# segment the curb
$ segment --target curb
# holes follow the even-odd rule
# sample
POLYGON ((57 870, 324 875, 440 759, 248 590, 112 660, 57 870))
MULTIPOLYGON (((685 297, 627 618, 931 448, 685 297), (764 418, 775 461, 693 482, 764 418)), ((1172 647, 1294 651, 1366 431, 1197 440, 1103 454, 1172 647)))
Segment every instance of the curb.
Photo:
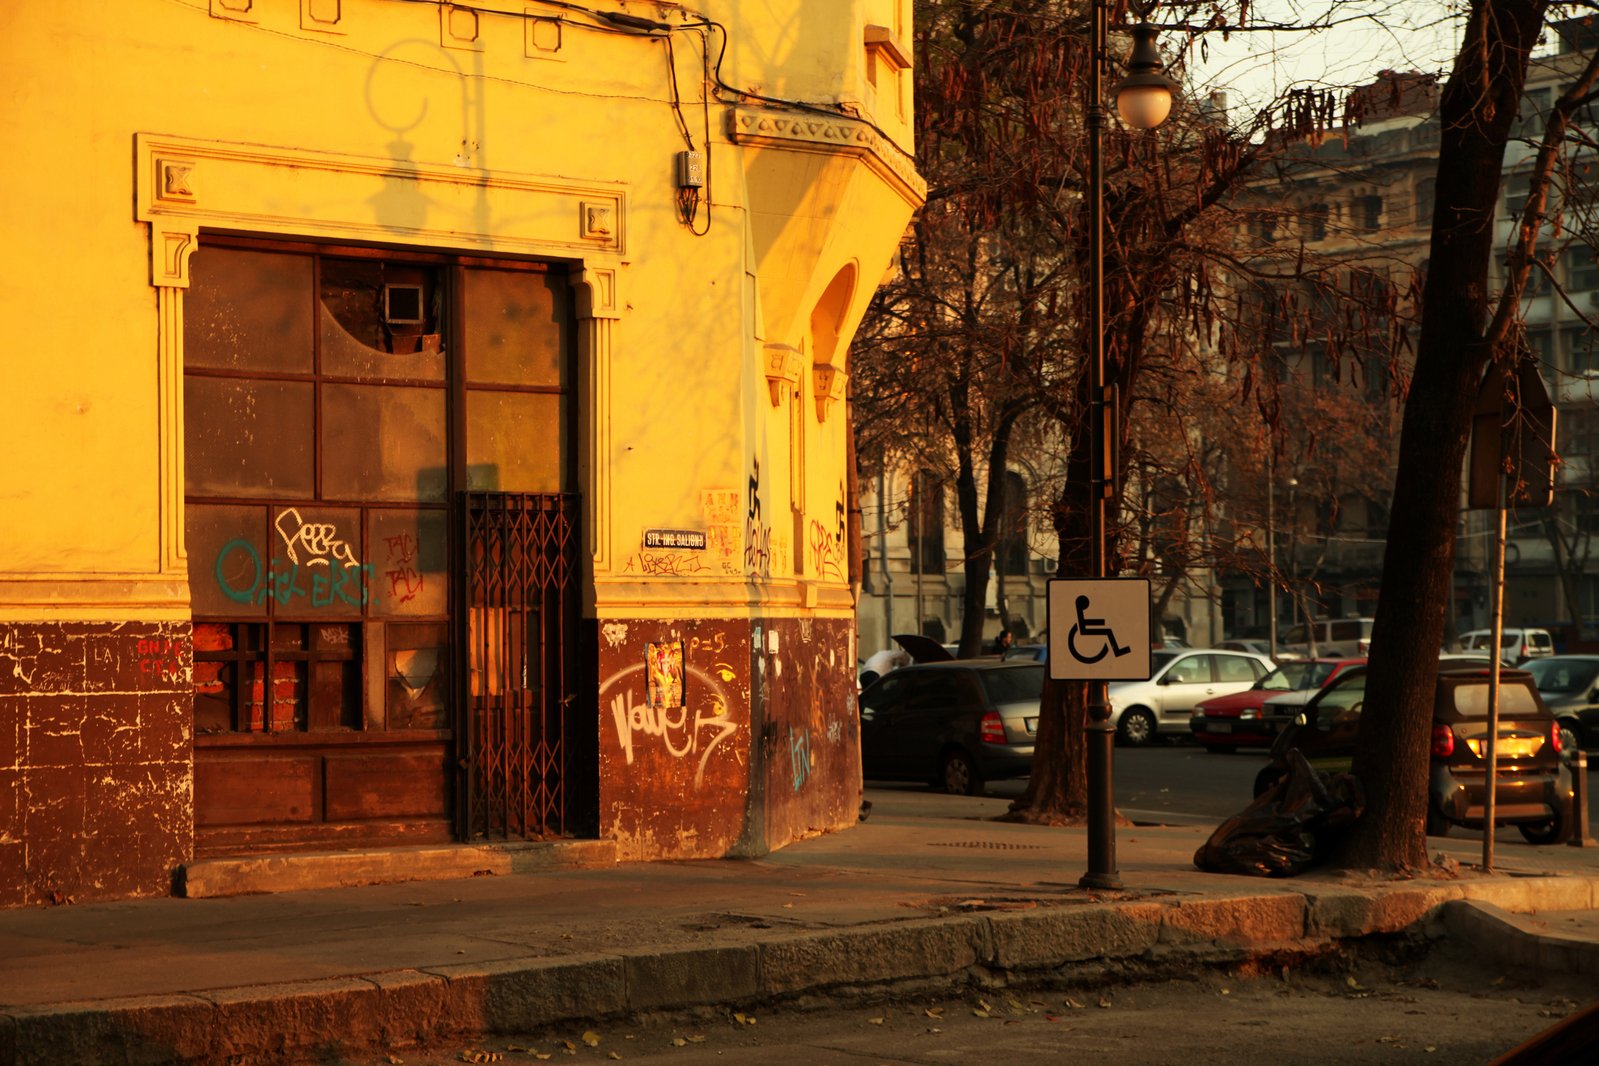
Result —
POLYGON ((1599 945, 1551 937, 1509 909, 1587 909, 1599 895, 1599 881, 1569 877, 1474 884, 1286 891, 1233 896, 1075 903, 771 935, 757 942, 715 943, 689 947, 395 970, 335 979, 12 1009, 0 1015, 0 1066, 42 1062, 146 1064, 292 1060, 387 1050, 643 1012, 754 1004, 863 989, 886 991, 908 984, 954 989, 1031 978, 1086 965, 1125 963, 1184 969, 1280 952, 1311 954, 1333 950, 1340 940, 1386 934, 1452 932, 1518 963, 1599 974, 1599 945))
POLYGON ((1491 903, 1469 899, 1448 902, 1443 909, 1443 923, 1450 933, 1471 943, 1499 963, 1545 971, 1599 975, 1599 943, 1564 934, 1539 917, 1511 913, 1491 903))

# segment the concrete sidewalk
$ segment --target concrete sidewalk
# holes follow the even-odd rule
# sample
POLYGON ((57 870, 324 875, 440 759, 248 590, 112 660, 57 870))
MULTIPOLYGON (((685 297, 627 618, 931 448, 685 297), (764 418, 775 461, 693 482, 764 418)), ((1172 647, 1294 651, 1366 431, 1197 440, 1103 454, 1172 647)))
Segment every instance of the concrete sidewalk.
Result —
MULTIPOLYGON (((950 798, 945 818, 910 817, 881 799, 870 820, 852 829, 800 843, 759 861, 604 865, 222 898, 151 900, 0 912, 0 1063, 274 1061, 428 1044, 482 1033, 527 1031, 560 1022, 711 1004, 736 1005, 861 988, 1005 981, 1111 963, 1151 969, 1223 962, 1265 953, 1314 954, 1350 937, 1411 931, 1470 938, 1485 954, 1509 963, 1599 974, 1599 854, 1593 849, 1505 844, 1492 877, 1473 871, 1481 845, 1471 838, 1430 842, 1463 867, 1455 879, 1399 882, 1326 874, 1271 880, 1202 873, 1191 862, 1211 826, 1139 826, 1118 831, 1119 892, 1087 892, 1076 887, 1085 866, 1084 832, 987 822, 1004 801, 950 798)), ((398 851, 363 861, 426 875, 427 863, 398 851)), ((592 843, 575 860, 606 862, 592 843)))

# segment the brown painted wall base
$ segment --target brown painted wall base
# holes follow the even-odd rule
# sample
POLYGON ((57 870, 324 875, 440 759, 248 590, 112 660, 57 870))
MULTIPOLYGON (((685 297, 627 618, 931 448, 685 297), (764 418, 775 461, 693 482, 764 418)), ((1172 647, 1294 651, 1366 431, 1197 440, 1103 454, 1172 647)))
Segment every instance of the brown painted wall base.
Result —
POLYGON ((192 642, 188 623, 7 623, 0 627, 0 905, 8 906, 169 894, 173 872, 190 851, 192 826, 192 642))
POLYGON ((749 620, 609 621, 599 620, 600 837, 615 840, 621 861, 760 855, 798 839, 855 823, 861 796, 859 750, 849 620, 749 620), (682 648, 682 693, 651 693, 651 645, 682 648))

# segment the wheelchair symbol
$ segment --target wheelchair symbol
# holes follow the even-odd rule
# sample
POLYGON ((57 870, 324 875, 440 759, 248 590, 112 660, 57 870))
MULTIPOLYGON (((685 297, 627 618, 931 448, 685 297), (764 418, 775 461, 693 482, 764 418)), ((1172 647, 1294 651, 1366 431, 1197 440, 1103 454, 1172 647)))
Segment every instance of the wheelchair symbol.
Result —
POLYGON ((1107 626, 1104 619, 1087 617, 1086 612, 1090 605, 1090 598, 1086 595, 1077 595, 1076 602, 1077 622, 1069 630, 1067 640, 1068 650, 1077 661, 1086 665, 1097 663, 1110 651, 1117 657, 1121 657, 1132 649, 1121 645, 1116 641, 1113 629, 1107 626), (1078 649, 1078 637, 1103 637, 1104 641, 1094 654, 1085 654, 1078 649))

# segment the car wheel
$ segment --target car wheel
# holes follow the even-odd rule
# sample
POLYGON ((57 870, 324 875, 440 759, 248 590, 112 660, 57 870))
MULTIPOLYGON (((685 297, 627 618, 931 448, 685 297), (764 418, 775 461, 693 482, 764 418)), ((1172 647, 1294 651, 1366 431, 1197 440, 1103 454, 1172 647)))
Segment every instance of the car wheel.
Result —
POLYGON ((1426 826, 1425 831, 1427 836, 1445 837, 1449 834, 1452 823, 1440 813, 1429 807, 1426 817, 1426 826))
POLYGON ((1567 718, 1558 720, 1561 733, 1562 753, 1572 755, 1583 750, 1583 740, 1581 730, 1577 720, 1567 718))
POLYGON ((1517 828, 1526 841, 1535 845, 1543 845, 1564 843, 1569 836, 1568 820, 1558 815, 1543 822, 1517 825, 1517 828))
POLYGON ((1157 725, 1153 715, 1148 710, 1141 708, 1129 708, 1122 713, 1116 727, 1118 740, 1128 746, 1143 746, 1149 744, 1155 737, 1157 725))
POLYGON ((1214 744, 1205 744, 1205 750, 1211 754, 1233 754, 1236 750, 1236 746, 1232 745, 1214 744))
POLYGON ((971 758, 964 751, 954 750, 946 754, 943 764, 940 779, 941 788, 947 793, 961 795, 977 795, 982 791, 983 783, 971 758))
POLYGON ((1258 798, 1268 791, 1280 781, 1284 775, 1282 770, 1275 766, 1268 765, 1257 774, 1253 788, 1253 797, 1258 798))

